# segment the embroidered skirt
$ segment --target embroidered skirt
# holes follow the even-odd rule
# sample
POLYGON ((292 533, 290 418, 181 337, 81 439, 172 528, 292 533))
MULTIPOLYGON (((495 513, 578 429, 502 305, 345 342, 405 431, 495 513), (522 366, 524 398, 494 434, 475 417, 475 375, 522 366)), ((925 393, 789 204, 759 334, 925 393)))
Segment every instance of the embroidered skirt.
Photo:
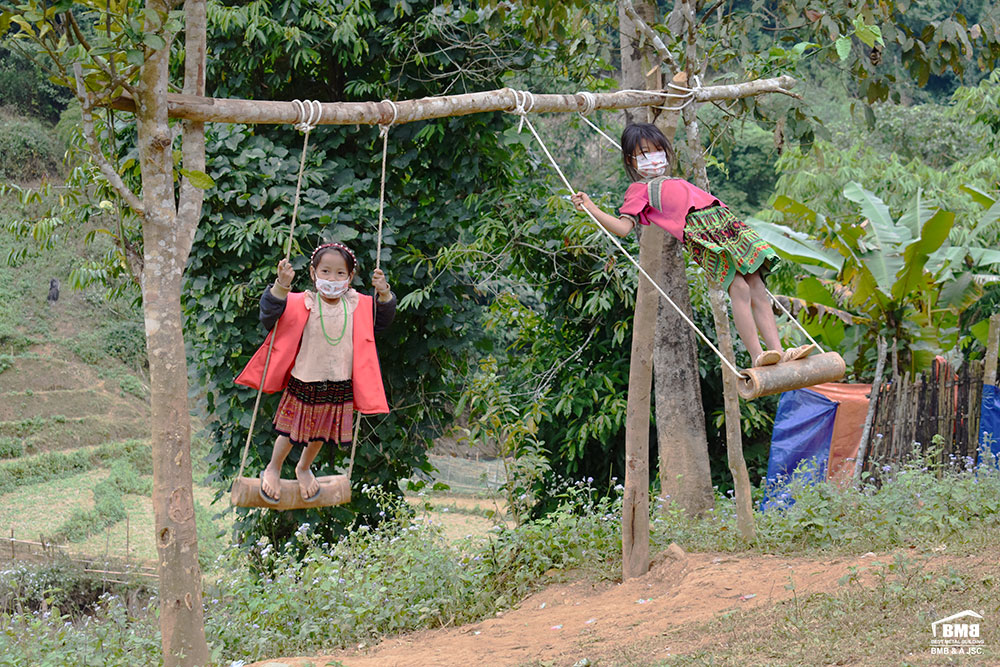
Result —
POLYGON ((739 219, 726 207, 715 206, 687 213, 684 231, 684 242, 695 262, 706 271, 710 279, 721 285, 724 290, 728 290, 737 272, 746 275, 761 269, 770 270, 779 260, 775 250, 752 229, 739 219))
POLYGON ((335 444, 350 443, 352 439, 353 393, 351 380, 339 381, 303 382, 292 376, 282 396, 274 420, 275 433, 287 436, 294 445, 303 445, 316 441, 335 444))

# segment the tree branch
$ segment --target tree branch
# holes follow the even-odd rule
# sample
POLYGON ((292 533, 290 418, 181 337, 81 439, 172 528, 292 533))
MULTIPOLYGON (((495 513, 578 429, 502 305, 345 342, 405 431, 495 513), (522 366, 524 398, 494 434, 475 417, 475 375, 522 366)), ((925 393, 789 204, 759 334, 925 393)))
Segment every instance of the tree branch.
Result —
POLYGON ((640 36, 644 36, 648 39, 663 61, 667 64, 671 71, 671 74, 676 74, 680 68, 673 56, 660 37, 642 18, 635 9, 632 0, 620 0, 620 4, 624 11, 635 27, 637 32, 640 36))
MULTIPOLYGON (((205 93, 206 23, 206 8, 204 0, 188 0, 184 3, 185 15, 185 55, 184 94, 202 97, 205 93)), ((204 197, 204 190, 193 185, 187 177, 182 177, 180 187, 177 219, 181 229, 181 255, 186 258, 190 252, 200 219, 204 197)), ((206 164, 204 122, 188 120, 183 122, 182 145, 183 166, 187 170, 204 172, 206 164)))
POLYGON ((698 25, 700 25, 705 22, 710 15, 720 6, 726 2, 726 0, 717 0, 717 2, 710 7, 703 15, 701 19, 699 20, 698 25))
POLYGON ((71 27, 78 43, 83 46, 86 51, 92 55, 91 59, 102 72, 109 77, 109 89, 112 91, 119 86, 135 97, 136 91, 126 78, 117 75, 106 63, 102 62, 101 58, 91 53, 91 48, 80 28, 75 18, 71 12, 66 12, 71 27))
POLYGON ((802 98, 786 89, 795 85, 796 81, 792 76, 784 75, 779 77, 767 79, 761 79, 734 84, 720 85, 715 85, 696 89, 694 99, 698 102, 709 102, 719 100, 733 100, 768 93, 780 93, 801 99, 802 98))
POLYGON ((145 211, 142 201, 131 191, 111 165, 101 149, 96 137, 92 112, 93 102, 85 87, 81 64, 74 63, 73 68, 77 91, 77 97, 81 104, 83 131, 90 155, 98 168, 114 189, 140 218, 144 217, 145 211))

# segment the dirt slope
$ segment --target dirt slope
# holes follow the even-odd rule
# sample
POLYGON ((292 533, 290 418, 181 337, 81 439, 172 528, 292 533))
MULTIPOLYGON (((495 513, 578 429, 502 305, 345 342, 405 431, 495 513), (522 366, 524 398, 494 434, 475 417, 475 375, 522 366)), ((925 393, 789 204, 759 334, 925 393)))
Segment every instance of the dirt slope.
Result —
POLYGON ((586 582, 553 585, 525 600, 517 609, 474 625, 420 632, 389 640, 367 650, 310 657, 280 658, 255 663, 256 667, 302 667, 339 662, 347 667, 437 666, 510 665, 532 664, 570 666, 584 659, 603 664, 650 664, 676 653, 689 653, 698 648, 684 626, 708 620, 728 610, 766 606, 794 595, 788 585, 793 582, 795 595, 835 591, 840 577, 852 567, 871 564, 872 556, 813 559, 759 555, 685 554, 678 550, 654 563, 648 575, 622 584, 593 584, 586 582), (637 645, 646 646, 638 663, 627 658, 637 645), (650 654, 649 646, 660 647, 650 654))

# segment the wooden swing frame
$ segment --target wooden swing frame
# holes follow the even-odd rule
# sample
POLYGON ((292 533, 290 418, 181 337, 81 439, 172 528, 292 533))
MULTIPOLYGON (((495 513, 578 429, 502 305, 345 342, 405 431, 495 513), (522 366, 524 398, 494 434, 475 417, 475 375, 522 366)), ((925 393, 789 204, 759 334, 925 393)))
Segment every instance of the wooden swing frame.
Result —
MULTIPOLYGON (((484 92, 397 102, 395 106, 388 102, 326 103, 321 105, 317 124, 352 124, 385 125, 392 117, 399 123, 493 111, 514 111, 518 105, 517 95, 510 88, 484 92)), ((722 86, 696 86, 683 96, 669 90, 622 91, 610 93, 535 96, 535 112, 585 112, 597 109, 622 109, 660 105, 669 100, 681 100, 685 105, 735 99, 769 93, 793 94, 787 91, 796 83, 793 77, 782 76, 722 86)), ((198 122, 217 122, 263 124, 283 124, 297 121, 299 114, 293 102, 209 98, 202 95, 182 95, 168 94, 168 117, 198 122)), ((648 494, 633 492, 629 497, 628 488, 646 485, 626 473, 626 513, 644 515, 648 514, 648 494)), ((635 567, 626 568, 626 578, 640 574, 648 568, 648 555, 643 559, 633 554, 649 553, 640 548, 642 543, 648 545, 648 535, 635 535, 635 546, 623 545, 623 554, 636 561, 635 567)), ((125 94, 113 101, 111 107, 135 112, 135 101, 125 94)), ((241 490, 234 498, 249 507, 258 501, 244 498, 241 490)), ((634 464, 646 469, 646 455, 632 453, 638 458, 634 464)), ((649 393, 647 388, 642 399, 648 408, 649 393)), ((233 483, 242 487, 245 482, 238 479, 233 483)), ((252 490, 255 479, 246 487, 252 490)), ((627 432, 627 458, 629 449, 627 432)))

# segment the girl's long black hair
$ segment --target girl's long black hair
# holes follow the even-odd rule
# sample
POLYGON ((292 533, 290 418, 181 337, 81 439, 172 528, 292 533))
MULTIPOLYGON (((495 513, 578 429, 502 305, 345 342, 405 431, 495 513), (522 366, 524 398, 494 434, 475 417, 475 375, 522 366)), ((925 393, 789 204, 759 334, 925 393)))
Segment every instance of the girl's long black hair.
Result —
POLYGON ((670 140, 654 125, 649 123, 635 123, 625 127, 621 139, 622 155, 625 170, 632 181, 640 181, 644 179, 636 170, 632 162, 633 156, 639 148, 643 139, 665 152, 668 164, 667 173, 671 172, 676 159, 670 140))

